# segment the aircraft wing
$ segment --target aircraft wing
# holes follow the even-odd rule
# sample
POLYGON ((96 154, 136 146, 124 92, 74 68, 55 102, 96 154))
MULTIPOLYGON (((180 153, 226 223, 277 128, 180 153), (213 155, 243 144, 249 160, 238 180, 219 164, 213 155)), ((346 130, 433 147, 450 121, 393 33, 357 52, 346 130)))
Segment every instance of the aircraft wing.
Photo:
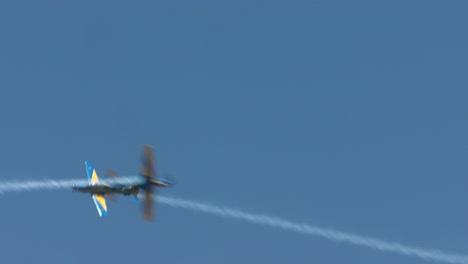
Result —
POLYGON ((97 194, 93 194, 93 200, 95 204, 97 209, 100 216, 100 217, 108 215, 107 214, 107 208, 106 201, 104 195, 97 194))

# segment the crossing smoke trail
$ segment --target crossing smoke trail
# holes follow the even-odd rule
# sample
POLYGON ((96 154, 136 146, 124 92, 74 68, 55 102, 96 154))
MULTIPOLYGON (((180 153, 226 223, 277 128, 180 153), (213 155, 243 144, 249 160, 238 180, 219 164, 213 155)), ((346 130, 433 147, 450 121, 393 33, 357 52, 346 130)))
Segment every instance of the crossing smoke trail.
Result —
MULTIPOLYGON (((386 252, 391 252, 407 256, 417 257, 426 260, 454 264, 468 264, 468 256, 459 254, 449 253, 434 249, 424 249, 386 241, 325 228, 292 222, 284 219, 263 215, 250 213, 226 207, 222 207, 194 201, 168 197, 164 196, 157 196, 158 202, 173 207, 186 209, 209 214, 273 227, 308 235, 319 237, 337 242, 343 242, 376 250, 386 252)), ((69 188, 75 185, 87 184, 87 181, 79 180, 44 180, 42 181, 4 182, 0 182, 0 193, 11 191, 23 191, 45 189, 58 189, 69 188)), ((115 182, 126 183, 135 182, 136 177, 123 177, 115 182)))
POLYGON ((286 220, 280 218, 257 214, 253 214, 238 210, 225 207, 216 206, 198 202, 161 196, 162 197, 158 197, 158 202, 174 207, 178 207, 228 218, 236 219, 258 224, 265 225, 290 231, 294 231, 303 234, 319 237, 338 242, 345 242, 351 244, 370 248, 376 250, 396 253, 402 255, 417 257, 426 260, 456 264, 468 264, 468 256, 464 255, 448 253, 433 249, 425 249, 408 246, 402 244, 384 241, 369 237, 362 236, 305 224, 296 223, 286 220))

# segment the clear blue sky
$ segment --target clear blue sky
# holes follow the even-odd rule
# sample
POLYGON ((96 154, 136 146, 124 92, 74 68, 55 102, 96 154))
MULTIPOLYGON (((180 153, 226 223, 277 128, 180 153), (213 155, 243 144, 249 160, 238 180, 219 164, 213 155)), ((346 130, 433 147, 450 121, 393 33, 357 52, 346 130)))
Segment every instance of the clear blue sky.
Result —
MULTIPOLYGON (((108 167, 126 175, 138 172, 141 145, 145 143, 155 146, 160 175, 171 175, 179 181, 175 189, 160 191, 164 195, 210 202, 418 246, 468 253, 468 122, 468 65, 467 2, 461 1, 248 1, 1 1, 0 6, 0 119, 2 124, 0 142, 1 180, 86 178, 84 160, 92 160, 101 175, 108 167)), ((159 205, 156 224, 143 223, 138 207, 128 198, 109 204, 109 216, 100 220, 89 195, 60 191, 12 193, 0 197, 1 260, 10 263, 205 263, 426 263, 420 260, 367 249, 159 205)))

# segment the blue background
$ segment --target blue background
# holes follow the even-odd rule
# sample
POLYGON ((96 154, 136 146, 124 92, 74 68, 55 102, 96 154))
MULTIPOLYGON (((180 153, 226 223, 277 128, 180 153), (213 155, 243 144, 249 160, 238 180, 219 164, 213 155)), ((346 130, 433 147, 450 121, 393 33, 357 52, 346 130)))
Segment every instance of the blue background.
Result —
MULTIPOLYGON (((4 1, 0 2, 0 140, 1 180, 54 179, 86 179, 84 160, 92 160, 102 178, 106 168, 116 169, 122 176, 138 173, 141 144, 155 145, 159 176, 172 175, 179 184, 173 189, 161 190, 161 194, 230 206, 258 213, 266 213, 293 220, 417 246, 467 253, 468 175, 467 72, 468 66, 467 3, 460 1, 203 1, 4 1)), ((100 219, 90 197, 68 190, 9 193, 0 197, 0 243, 2 263, 135 263, 421 263, 425 261, 274 229, 158 205, 156 224, 142 222, 138 206, 127 198, 121 198, 117 204, 109 202, 109 217, 100 219)))

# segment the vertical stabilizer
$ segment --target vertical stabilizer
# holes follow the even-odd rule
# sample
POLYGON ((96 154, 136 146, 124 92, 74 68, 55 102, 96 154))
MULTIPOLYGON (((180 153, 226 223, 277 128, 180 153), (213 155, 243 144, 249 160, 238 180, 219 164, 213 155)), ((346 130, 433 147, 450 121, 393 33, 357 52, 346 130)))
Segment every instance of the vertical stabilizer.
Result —
POLYGON ((98 183, 99 181, 98 176, 93 164, 89 161, 85 161, 86 169, 89 182, 90 183, 98 183))

